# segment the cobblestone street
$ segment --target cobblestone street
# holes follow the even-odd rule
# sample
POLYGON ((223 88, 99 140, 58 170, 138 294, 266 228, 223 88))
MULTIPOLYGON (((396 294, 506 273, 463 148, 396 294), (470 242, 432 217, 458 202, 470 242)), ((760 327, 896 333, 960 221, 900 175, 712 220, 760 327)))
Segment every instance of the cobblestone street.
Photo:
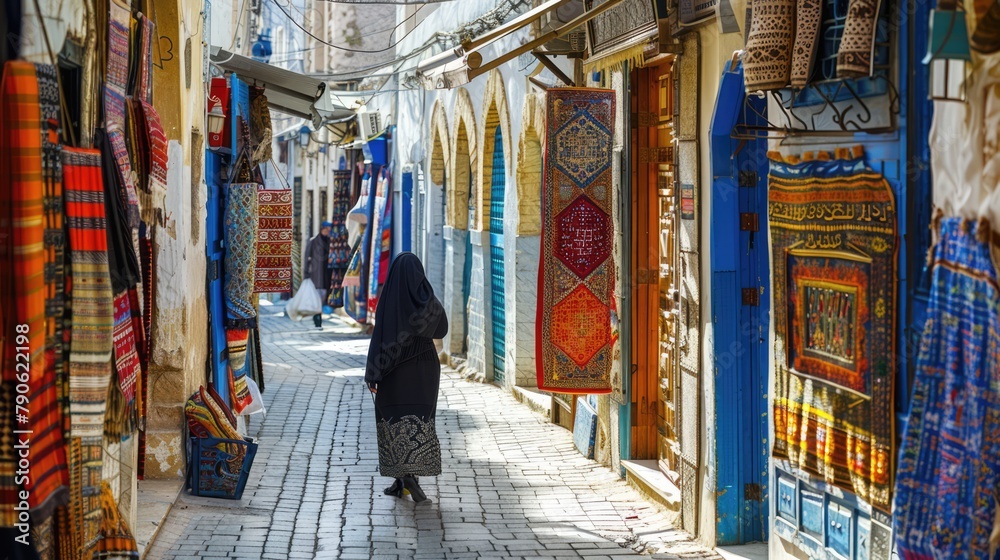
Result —
POLYGON ((548 422, 496 386, 468 382, 449 370, 443 375, 438 412, 438 433, 442 440, 444 472, 440 477, 420 480, 430 500, 421 504, 382 495, 382 489, 392 481, 377 474, 377 452, 371 399, 363 383, 363 366, 369 341, 342 323, 328 321, 322 332, 284 318, 278 307, 262 307, 261 320, 267 417, 253 416, 249 433, 259 440, 259 450, 241 502, 193 497, 183 491, 149 550, 148 559, 225 558, 459 559, 466 558, 632 558, 651 553, 653 558, 720 558, 690 542, 687 534, 671 529, 673 517, 653 507, 609 469, 582 457, 573 446, 570 432, 548 422))

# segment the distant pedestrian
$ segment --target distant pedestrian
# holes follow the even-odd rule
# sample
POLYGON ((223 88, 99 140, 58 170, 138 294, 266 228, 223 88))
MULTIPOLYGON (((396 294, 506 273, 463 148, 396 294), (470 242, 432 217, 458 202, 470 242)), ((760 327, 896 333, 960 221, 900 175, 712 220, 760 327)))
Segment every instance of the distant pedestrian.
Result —
POLYGON ((448 329, 448 322, 442 305, 435 295, 418 257, 411 253, 401 253, 392 263, 377 308, 375 325, 368 353, 365 380, 374 397, 379 457, 379 473, 397 479, 383 493, 402 498, 406 490, 417 503, 427 498, 418 483, 417 476, 438 476, 441 472, 441 448, 435 429, 436 408, 441 372, 434 340, 444 337, 448 329))
MULTIPOLYGON (((304 274, 311 279, 320 295, 320 300, 325 303, 332 276, 332 269, 327 267, 330 236, 333 224, 328 221, 323 221, 320 228, 320 232, 310 240, 307 247, 304 274)), ((317 328, 322 328, 322 312, 313 316, 314 323, 317 328)))

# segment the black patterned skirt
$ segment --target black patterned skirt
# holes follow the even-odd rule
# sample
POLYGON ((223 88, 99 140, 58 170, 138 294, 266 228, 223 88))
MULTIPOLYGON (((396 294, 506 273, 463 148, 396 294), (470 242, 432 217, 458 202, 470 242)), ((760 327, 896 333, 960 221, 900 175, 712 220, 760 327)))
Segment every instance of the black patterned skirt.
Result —
POLYGON ((384 476, 398 478, 406 475, 423 476, 438 476, 441 472, 441 450, 435 427, 436 406, 440 381, 440 364, 432 346, 431 351, 425 352, 394 369, 378 384, 375 405, 379 459, 379 472, 384 476))

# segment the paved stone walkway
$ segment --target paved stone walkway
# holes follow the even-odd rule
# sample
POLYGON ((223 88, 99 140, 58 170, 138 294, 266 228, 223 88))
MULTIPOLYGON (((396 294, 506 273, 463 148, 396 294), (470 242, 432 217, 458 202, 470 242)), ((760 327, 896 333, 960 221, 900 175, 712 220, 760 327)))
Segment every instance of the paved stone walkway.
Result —
POLYGON ((262 307, 262 331, 267 417, 255 415, 249 431, 259 442, 259 448, 242 501, 197 498, 183 491, 148 552, 147 559, 229 558, 454 559, 476 558, 589 559, 639 558, 653 552, 652 558, 721 558, 691 543, 687 534, 671 529, 672 517, 651 506, 614 473, 577 453, 568 431, 550 423, 495 386, 467 382, 452 372, 444 372, 438 409, 438 426, 445 472, 439 477, 420 480, 430 500, 420 504, 385 496, 380 491, 392 481, 376 474, 377 452, 371 399, 362 381, 368 340, 336 321, 322 331, 306 328, 311 322, 295 323, 262 307))

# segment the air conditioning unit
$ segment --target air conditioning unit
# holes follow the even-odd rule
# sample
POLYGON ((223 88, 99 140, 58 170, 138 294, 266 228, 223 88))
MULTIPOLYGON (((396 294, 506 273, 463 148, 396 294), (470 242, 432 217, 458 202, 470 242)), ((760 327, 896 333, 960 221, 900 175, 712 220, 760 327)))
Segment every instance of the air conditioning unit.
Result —
POLYGON ((359 124, 359 128, 361 135, 364 140, 375 137, 382 132, 382 119, 380 111, 370 111, 363 107, 357 113, 359 124))
MULTIPOLYGON (((572 0, 556 9, 546 13, 539 19, 540 29, 539 36, 562 27, 575 18, 583 14, 586 10, 583 0, 572 0)), ((567 34, 548 42, 543 46, 543 50, 551 54, 568 54, 581 53, 586 50, 586 33, 585 26, 581 26, 574 29, 567 34)))

